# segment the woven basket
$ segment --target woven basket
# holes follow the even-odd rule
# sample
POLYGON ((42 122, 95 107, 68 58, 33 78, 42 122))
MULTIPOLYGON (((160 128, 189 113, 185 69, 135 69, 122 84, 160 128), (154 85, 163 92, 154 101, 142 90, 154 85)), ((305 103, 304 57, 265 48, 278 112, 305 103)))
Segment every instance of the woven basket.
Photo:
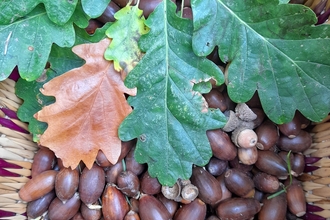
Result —
MULTIPOLYGON (((0 129, 0 219, 13 219, 17 220, 22 219, 28 219, 24 214, 26 211, 26 203, 21 201, 18 194, 19 189, 28 181, 31 174, 31 167, 35 153, 39 149, 36 143, 32 141, 32 136, 26 132, 20 132, 1 126, 0 129)), ((15 81, 9 79, 0 82, 0 120, 7 119, 6 121, 12 122, 27 131, 27 124, 20 121, 16 118, 16 112, 18 108, 22 103, 22 100, 15 95, 15 81)))
POLYGON ((305 172, 299 179, 303 182, 303 187, 306 192, 306 199, 308 203, 307 212, 307 217, 311 219, 320 219, 324 218, 326 219, 330 219, 330 156, 330 115, 321 122, 316 124, 311 128, 310 133, 313 138, 313 142, 311 147, 303 153, 306 155, 305 165, 306 163, 305 172))

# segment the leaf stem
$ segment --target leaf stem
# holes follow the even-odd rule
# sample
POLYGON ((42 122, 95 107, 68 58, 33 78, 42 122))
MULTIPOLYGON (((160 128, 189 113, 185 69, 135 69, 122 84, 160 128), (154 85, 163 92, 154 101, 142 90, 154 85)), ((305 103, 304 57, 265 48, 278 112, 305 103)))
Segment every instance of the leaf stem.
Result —
POLYGON ((184 4, 184 0, 182 0, 181 3, 180 17, 183 18, 183 10, 184 4))
POLYGON ((123 171, 126 171, 126 164, 124 159, 122 159, 121 163, 122 161, 123 171))

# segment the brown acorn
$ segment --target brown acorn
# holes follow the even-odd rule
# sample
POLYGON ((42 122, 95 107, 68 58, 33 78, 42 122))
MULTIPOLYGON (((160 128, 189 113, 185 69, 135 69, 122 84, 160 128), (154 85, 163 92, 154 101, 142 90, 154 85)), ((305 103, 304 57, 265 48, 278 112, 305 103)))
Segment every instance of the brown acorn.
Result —
POLYGON ((235 195, 246 198, 251 198, 253 197, 255 192, 253 180, 243 172, 239 170, 234 168, 235 169, 231 169, 227 170, 224 176, 225 178, 225 184, 228 190, 235 194, 235 195))
POLYGON ((56 176, 55 181, 55 191, 58 198, 64 203, 73 196, 76 191, 77 191, 79 183, 79 173, 77 169, 71 170, 73 169, 67 168, 62 168, 58 173, 56 176))
POLYGON ((225 171, 228 167, 228 161, 222 160, 215 157, 211 157, 208 164, 205 167, 208 172, 212 175, 215 176, 219 176, 223 173, 225 172, 225 171))
POLYGON ((257 148, 261 150, 268 150, 277 143, 277 141, 279 137, 279 133, 278 128, 273 122, 268 119, 261 124, 261 125, 257 127, 255 131, 258 137, 258 141, 256 145, 257 148))
POLYGON ((55 191, 53 190, 48 193, 40 198, 27 203, 26 212, 28 217, 34 219, 42 215, 44 212, 48 210, 49 206, 52 201, 56 196, 55 191))
POLYGON ((223 174, 217 177, 218 182, 219 180, 219 185, 222 192, 222 197, 220 201, 223 201, 224 200, 232 197, 232 192, 226 187, 225 180, 225 173, 223 173, 223 174))
POLYGON ((162 193, 158 193, 156 197, 166 208, 170 214, 171 216, 172 217, 173 217, 179 207, 179 203, 176 201, 166 198, 162 193))
POLYGON ((191 183, 193 184, 198 188, 199 192, 198 198, 200 198, 204 203, 209 204, 212 206, 216 205, 221 199, 222 197, 222 192, 219 186, 220 185, 218 180, 208 172, 202 168, 197 166, 192 169, 191 183))
POLYGON ((238 157, 235 157, 233 160, 229 161, 229 164, 231 168, 236 168, 242 171, 247 172, 251 171, 252 170, 254 166, 252 165, 250 165, 244 164, 240 162, 238 157))
POLYGON ((294 138, 299 135, 299 134, 301 131, 301 123, 299 118, 296 114, 290 122, 282 124, 279 124, 278 127, 281 133, 287 137, 290 138, 294 138))
POLYGON ((312 138, 309 132, 302 130, 301 130, 299 134, 294 138, 288 138, 287 136, 283 135, 282 134, 278 140, 277 145, 281 150, 286 151, 291 151, 295 153, 297 153, 302 152, 306 150, 311 146, 312 142, 312 138))
POLYGON ((164 185, 161 187, 161 191, 164 196, 169 199, 177 201, 181 200, 181 186, 178 180, 173 186, 168 186, 164 185))
POLYGON ((288 175, 287 166, 286 162, 279 156, 274 152, 272 151, 260 151, 262 150, 258 151, 258 159, 255 164, 256 167, 260 170, 271 175, 273 175, 279 178, 280 179, 286 179, 288 175))
POLYGON ((85 203, 81 203, 80 210, 81 214, 84 219, 93 220, 97 220, 101 218, 102 214, 101 206, 100 205, 98 201, 97 202, 93 204, 93 208, 89 208, 85 203))
POLYGON ((88 206, 94 203, 101 197, 103 190, 105 186, 105 173, 103 169, 96 164, 94 163, 91 169, 89 170, 86 166, 84 169, 80 177, 79 186, 79 192, 82 203, 83 202, 88 206))
POLYGON ((234 159, 237 155, 237 148, 232 142, 228 134, 220 129, 217 129, 213 130, 208 130, 206 133, 212 149, 213 155, 214 156, 219 159, 227 161, 234 159))
POLYGON ((263 172, 259 172, 254 175, 253 180, 255 187, 259 190, 265 193, 273 193, 277 192, 280 186, 280 183, 277 177, 263 172))
POLYGON ((151 195, 155 195, 161 192, 162 185, 159 183, 158 179, 150 176, 148 171, 145 171, 140 179, 140 188, 142 193, 151 195))
POLYGON ((123 193, 129 197, 133 197, 134 198, 140 195, 140 182, 138 176, 134 173, 129 170, 125 170, 127 171, 122 171, 117 178, 117 188, 123 193))
POLYGON ((223 95, 219 90, 215 89, 211 89, 211 91, 210 92, 203 95, 203 96, 208 104, 209 108, 216 108, 220 109, 221 112, 223 112, 227 110, 227 106, 225 102, 225 99, 223 95))
POLYGON ((117 184, 117 179, 119 175, 123 170, 123 165, 121 161, 118 162, 114 165, 107 168, 105 172, 106 178, 106 182, 109 183, 117 184))
POLYGON ((206 220, 220 220, 217 216, 213 215, 209 216, 206 220))
POLYGON ((201 200, 197 198, 195 200, 188 204, 183 205, 182 207, 178 209, 174 216, 173 220, 185 220, 189 219, 200 220, 204 220, 206 216, 207 207, 205 203, 201 200))
POLYGON ((35 154, 31 169, 31 174, 32 178, 43 172, 47 170, 51 170, 54 166, 56 162, 55 153, 48 148, 44 147, 42 148, 40 148, 36 154, 35 154))
POLYGON ((199 193, 199 191, 197 187, 190 183, 187 184, 183 186, 182 187, 181 191, 181 195, 182 199, 186 202, 184 203, 190 203, 190 202, 195 200, 197 197, 199 193))
POLYGON ((240 147, 242 148, 238 148, 238 157, 241 163, 248 165, 252 165, 257 161, 258 157, 258 151, 256 147, 244 148, 240 147))
POLYGON ((48 193, 54 189, 55 185, 55 178, 58 172, 59 171, 52 170, 48 170, 43 172, 26 182, 21 188, 19 192, 19 197, 24 201, 29 202, 40 198, 48 193))
POLYGON ((105 168, 111 166, 112 166, 111 162, 108 160, 104 153, 100 150, 99 150, 95 160, 96 164, 100 166, 101 167, 105 168))
POLYGON ((143 173, 146 169, 146 164, 141 164, 136 161, 134 156, 135 148, 134 146, 128 153, 126 157, 125 158, 126 169, 132 172, 137 176, 138 176, 143 173))
POLYGON ((292 183, 293 184, 289 185, 289 179, 285 181, 284 185, 287 186, 287 191, 286 195, 287 199, 288 207, 291 213, 292 213, 298 217, 302 217, 306 212, 306 199, 304 191, 300 181, 293 177, 292 179, 292 183))
POLYGON ((95 19, 98 19, 96 20, 103 22, 101 23, 113 22, 117 19, 114 18, 114 14, 118 11, 120 10, 120 8, 117 4, 112 1, 110 1, 110 2, 102 14, 102 15, 95 19))
POLYGON ((243 220, 250 219, 256 214, 260 211, 261 207, 260 203, 255 199, 251 198, 242 198, 234 197, 236 198, 231 198, 221 201, 217 207, 216 208, 216 212, 217 216, 221 219, 239 220, 243 220))
POLYGON ((146 19, 154 10, 158 5, 158 4, 162 2, 162 0, 140 0, 139 5, 139 7, 142 11, 143 9, 143 14, 146 19))
POLYGON ((131 210, 125 215, 124 220, 140 220, 140 217, 139 217, 138 213, 135 212, 131 210))
POLYGON ((166 208, 158 199, 151 195, 143 194, 142 194, 139 200, 139 213, 141 220, 168 220, 172 219, 170 214, 166 208))
POLYGON ((72 198, 70 198, 64 205, 60 199, 56 198, 52 201, 49 207, 48 212, 49 218, 53 220, 57 220, 70 219, 78 212, 81 202, 79 198, 79 194, 77 193, 76 192, 72 198))
POLYGON ((298 176, 302 174, 303 174, 303 173, 305 166, 305 158, 303 154, 301 153, 295 153, 294 156, 292 164, 291 162, 291 166, 292 172, 293 170, 297 177, 298 176))
POLYGON ((254 147, 257 143, 258 139, 257 135, 254 131, 254 130, 244 127, 238 127, 232 132, 231 139, 233 142, 237 147, 248 148, 254 147))
POLYGON ((285 220, 286 218, 287 204, 286 195, 287 194, 283 193, 281 194, 269 199, 267 198, 267 194, 262 201, 262 206, 260 211, 258 214, 258 219, 261 220, 285 220))
POLYGON ((114 185, 108 184, 107 185, 102 196, 102 210, 103 216, 105 220, 122 220, 129 211, 130 209, 125 197, 124 194, 119 191, 114 185))

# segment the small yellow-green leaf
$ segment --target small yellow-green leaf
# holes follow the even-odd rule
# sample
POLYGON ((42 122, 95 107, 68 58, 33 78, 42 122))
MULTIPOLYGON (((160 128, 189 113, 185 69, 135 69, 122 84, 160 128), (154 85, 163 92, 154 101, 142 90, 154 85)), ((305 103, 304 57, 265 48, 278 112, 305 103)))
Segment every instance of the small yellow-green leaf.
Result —
POLYGON ((127 74, 132 69, 142 56, 142 52, 140 50, 138 46, 138 41, 141 35, 146 34, 148 31, 147 27, 144 25, 144 21, 143 12, 136 6, 132 6, 128 4, 114 15, 116 19, 115 23, 109 27, 109 28, 106 32, 107 36, 113 40, 105 52, 105 59, 109 60, 113 60, 115 69, 118 71, 124 70, 127 74))

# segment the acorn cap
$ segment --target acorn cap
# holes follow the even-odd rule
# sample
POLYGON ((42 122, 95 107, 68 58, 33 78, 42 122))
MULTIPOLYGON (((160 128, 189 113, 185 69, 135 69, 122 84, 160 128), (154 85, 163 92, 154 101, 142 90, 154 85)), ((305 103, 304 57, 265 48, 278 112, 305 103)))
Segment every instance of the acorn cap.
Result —
POLYGON ((240 122, 239 118, 237 116, 234 111, 230 110, 228 110, 224 112, 224 116, 225 115, 227 119, 227 122, 226 125, 221 129, 226 132, 230 132, 237 128, 239 126, 240 122))
POLYGON ((237 117, 244 121, 252 121, 256 119, 257 117, 257 115, 249 108, 247 104, 243 103, 238 103, 235 108, 235 111, 237 115, 237 117))

